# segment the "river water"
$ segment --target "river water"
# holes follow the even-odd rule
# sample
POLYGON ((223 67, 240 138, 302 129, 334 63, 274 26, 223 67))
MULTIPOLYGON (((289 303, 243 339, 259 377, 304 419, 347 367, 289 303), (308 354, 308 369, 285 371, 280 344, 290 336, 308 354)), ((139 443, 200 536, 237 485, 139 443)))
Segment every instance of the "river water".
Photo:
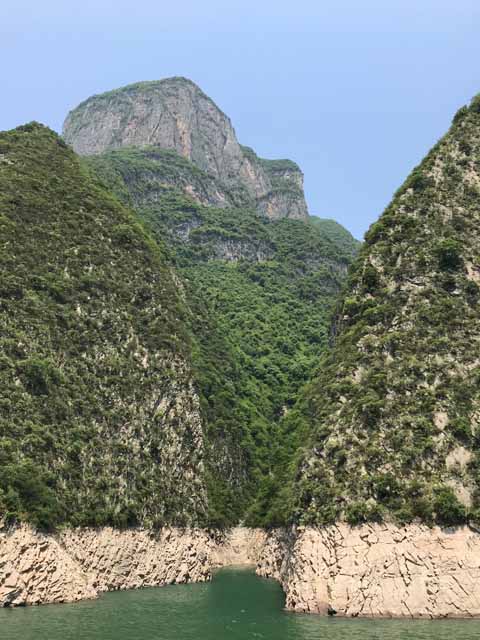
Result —
POLYGON ((289 613, 283 610, 284 600, 281 589, 276 582, 256 577, 252 570, 229 568, 218 572, 211 583, 184 585, 109 593, 97 600, 70 604, 0 610, 0 640, 251 640, 480 640, 480 621, 449 621, 342 619, 289 613))

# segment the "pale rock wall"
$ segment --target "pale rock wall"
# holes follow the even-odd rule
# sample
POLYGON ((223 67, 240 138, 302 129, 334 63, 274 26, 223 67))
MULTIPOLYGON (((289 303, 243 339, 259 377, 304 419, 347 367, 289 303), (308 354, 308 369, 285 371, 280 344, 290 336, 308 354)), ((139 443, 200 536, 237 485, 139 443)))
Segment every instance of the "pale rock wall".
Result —
POLYGON ((270 219, 274 220, 281 219, 286 217, 291 219, 304 220, 308 219, 308 209, 302 191, 296 190, 273 190, 261 197, 257 202, 257 207, 258 211, 270 219))
POLYGON ((12 531, 0 531, 0 606, 16 606, 30 604, 69 602, 96 597, 97 593, 90 578, 70 555, 56 538, 34 532, 30 527, 23 526, 12 531))
POLYGON ((260 561, 264 547, 268 538, 267 531, 258 528, 236 527, 217 537, 216 543, 212 551, 211 561, 213 567, 220 567, 238 565, 257 565, 260 561))
MULTIPOLYGON (((284 187, 293 189, 288 198, 272 192, 272 180, 259 159, 253 152, 247 153, 238 142, 231 121, 199 87, 186 78, 174 77, 155 82, 142 82, 88 98, 68 114, 63 127, 63 137, 79 155, 96 155, 115 149, 128 146, 141 147, 154 146, 175 151, 229 190, 233 187, 242 187, 256 205, 259 211, 272 218, 288 218, 308 219, 308 212, 303 191, 303 175, 298 168, 277 172, 275 178, 284 183, 284 187)), ((216 195, 197 194, 194 185, 183 185, 196 199, 220 206, 228 204, 228 197, 221 188, 216 195)))
POLYGON ((61 543, 71 558, 78 563, 84 572, 92 578, 94 587, 98 591, 122 590, 178 583, 201 582, 210 579, 210 556, 213 543, 211 537, 204 531, 196 529, 181 530, 174 528, 166 528, 156 532, 138 529, 132 529, 121 531, 110 528, 104 528, 97 530, 91 529, 66 531, 60 537, 61 543))
POLYGON ((296 531, 277 530, 269 535, 257 569, 259 575, 279 579, 286 594, 286 607, 292 611, 322 613, 335 612, 341 616, 383 617, 480 617, 480 535, 467 527, 450 530, 411 524, 402 528, 388 524, 373 524, 352 528, 344 523, 322 529, 300 528, 296 531))
POLYGON ((262 530, 237 528, 221 533, 195 529, 165 528, 156 532, 143 529, 116 530, 111 528, 65 530, 56 536, 40 533, 25 525, 12 529, 0 528, 0 606, 16 606, 47 603, 70 602, 97 597, 100 592, 192 582, 202 582, 210 579, 214 568, 234 564, 255 565, 260 557, 260 550, 267 536, 262 530))
POLYGON ((140 529, 120 531, 109 528, 68 530, 56 535, 48 535, 36 532, 27 525, 8 531, 0 531, 0 606, 14 606, 47 603, 69 602, 97 597, 99 592, 113 590, 136 588, 176 583, 199 582, 210 579, 211 573, 210 555, 214 543, 210 535, 201 530, 167 528, 155 533, 140 529))
POLYGON ((109 528, 68 530, 58 535, 44 535, 24 526, 12 530, 0 529, 0 607, 55 602, 69 602, 96 597, 104 591, 210 580, 214 568, 231 565, 256 565, 258 575, 279 580, 285 592, 287 610, 359 617, 480 617, 480 534, 466 527, 451 530, 415 525, 400 527, 388 524, 372 524, 353 528, 343 524, 320 529, 311 528, 283 529, 266 532, 259 529, 235 528, 227 532, 208 532, 203 530, 167 528, 155 533, 140 528, 120 531, 109 528))

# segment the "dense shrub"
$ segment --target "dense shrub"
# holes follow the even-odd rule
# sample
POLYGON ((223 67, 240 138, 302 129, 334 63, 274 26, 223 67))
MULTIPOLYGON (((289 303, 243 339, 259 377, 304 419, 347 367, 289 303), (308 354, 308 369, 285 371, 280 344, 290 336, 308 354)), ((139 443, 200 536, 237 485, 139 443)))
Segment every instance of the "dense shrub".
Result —
POLYGON ((458 241, 448 237, 447 239, 443 240, 435 246, 435 251, 440 269, 448 271, 449 270, 459 270, 463 265, 463 260, 461 256, 461 247, 458 241))

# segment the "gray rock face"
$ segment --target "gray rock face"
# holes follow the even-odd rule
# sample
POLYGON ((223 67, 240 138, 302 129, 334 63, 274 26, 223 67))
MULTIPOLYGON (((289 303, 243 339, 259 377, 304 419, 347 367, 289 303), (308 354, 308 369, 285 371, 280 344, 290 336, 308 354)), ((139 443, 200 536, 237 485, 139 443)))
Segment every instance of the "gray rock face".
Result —
POLYGON ((308 213, 303 192, 303 175, 297 165, 290 161, 266 161, 258 158, 252 150, 239 144, 229 118, 192 82, 184 78, 170 78, 165 80, 139 83, 89 98, 68 114, 64 124, 63 134, 66 141, 80 155, 95 155, 118 148, 151 146, 173 150, 230 189, 238 185, 245 190, 254 206, 270 218, 288 218, 307 219, 308 213))

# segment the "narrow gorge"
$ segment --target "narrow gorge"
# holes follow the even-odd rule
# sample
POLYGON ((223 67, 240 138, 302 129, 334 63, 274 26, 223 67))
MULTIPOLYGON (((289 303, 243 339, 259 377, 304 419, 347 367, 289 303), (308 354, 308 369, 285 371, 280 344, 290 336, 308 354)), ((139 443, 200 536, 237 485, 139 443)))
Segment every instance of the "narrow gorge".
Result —
POLYGON ((291 160, 266 160, 238 142, 229 118, 190 79, 174 78, 139 83, 89 98, 67 115, 62 137, 36 122, 0 134, 0 378, 3 390, 0 415, 0 607, 94 599, 106 591, 210 580, 216 568, 235 564, 255 566, 258 575, 279 580, 291 611, 358 617, 480 617, 479 315, 480 293, 480 97, 456 114, 451 128, 399 190, 362 245, 336 222, 308 215, 301 169, 291 160))

